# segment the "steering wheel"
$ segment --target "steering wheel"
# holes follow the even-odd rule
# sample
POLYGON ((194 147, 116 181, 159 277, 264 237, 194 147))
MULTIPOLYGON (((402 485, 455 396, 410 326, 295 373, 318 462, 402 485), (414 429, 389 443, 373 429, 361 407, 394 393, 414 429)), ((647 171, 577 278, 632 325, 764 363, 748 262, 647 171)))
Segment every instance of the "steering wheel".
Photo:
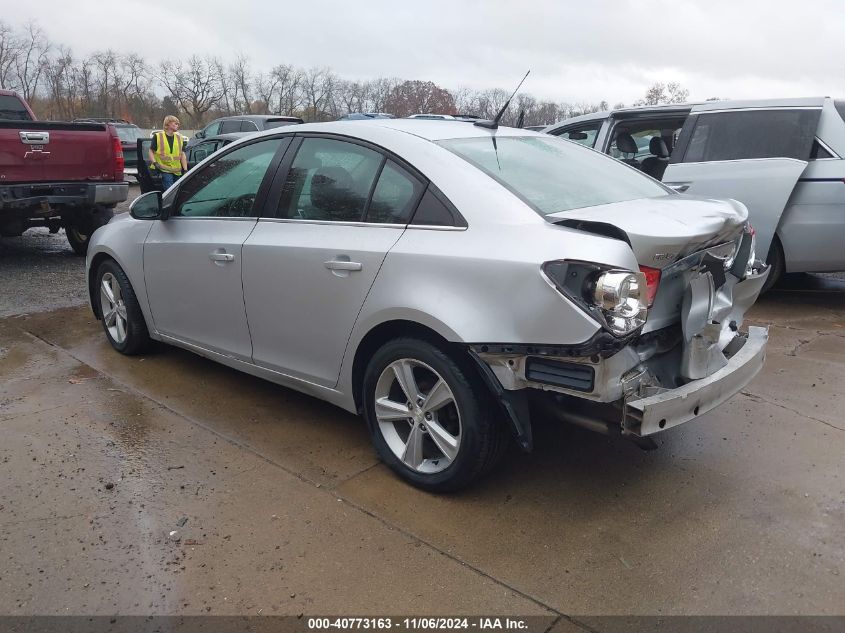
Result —
POLYGON ((256 197, 256 193, 247 193, 227 201, 219 210, 217 215, 224 217, 250 217, 256 197))

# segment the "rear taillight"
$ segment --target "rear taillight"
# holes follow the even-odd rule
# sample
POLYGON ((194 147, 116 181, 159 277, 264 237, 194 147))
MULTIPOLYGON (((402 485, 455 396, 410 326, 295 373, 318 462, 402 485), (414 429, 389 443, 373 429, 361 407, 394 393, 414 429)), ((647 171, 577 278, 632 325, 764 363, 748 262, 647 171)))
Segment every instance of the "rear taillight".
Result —
POLYGON ((639 269, 645 275, 647 290, 647 304, 649 308, 653 305, 659 285, 662 270, 645 266, 640 266, 639 269))
POLYGON ((124 177, 125 160, 121 140, 116 136, 112 136, 112 145, 115 163, 114 175, 115 181, 123 181, 124 177))

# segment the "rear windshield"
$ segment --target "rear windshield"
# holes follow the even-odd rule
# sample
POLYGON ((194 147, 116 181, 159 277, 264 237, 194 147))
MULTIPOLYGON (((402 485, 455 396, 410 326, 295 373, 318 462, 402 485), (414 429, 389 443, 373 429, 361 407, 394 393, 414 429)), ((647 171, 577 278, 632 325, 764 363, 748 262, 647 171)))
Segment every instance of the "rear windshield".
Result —
POLYGON ((443 140, 439 144, 461 157, 493 178, 522 199, 542 215, 574 209, 637 199, 671 195, 669 190, 650 178, 613 159, 574 143, 553 137, 498 137, 443 140))
POLYGON ((139 138, 145 137, 140 128, 136 126, 115 126, 118 135, 121 141, 128 142, 134 142, 139 138))
POLYGON ((24 106, 20 99, 14 96, 6 95, 0 95, 0 119, 13 120, 31 121, 32 119, 29 113, 24 106))

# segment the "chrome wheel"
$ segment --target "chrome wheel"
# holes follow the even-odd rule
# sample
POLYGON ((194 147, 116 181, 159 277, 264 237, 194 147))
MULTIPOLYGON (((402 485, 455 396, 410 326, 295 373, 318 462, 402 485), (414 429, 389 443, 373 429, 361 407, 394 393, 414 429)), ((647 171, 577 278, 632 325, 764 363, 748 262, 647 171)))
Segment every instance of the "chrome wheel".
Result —
POLYGON ((112 273, 107 272, 101 277, 100 289, 101 311, 103 321, 110 336, 118 344, 122 344, 127 338, 127 312, 119 282, 112 273))
POLYGON ((381 373, 375 387, 375 415, 381 435, 394 455, 415 472, 429 474, 444 471, 457 457, 461 443, 461 421, 455 397, 447 382, 430 366, 420 361, 408 358, 403 358, 390 363, 381 373))

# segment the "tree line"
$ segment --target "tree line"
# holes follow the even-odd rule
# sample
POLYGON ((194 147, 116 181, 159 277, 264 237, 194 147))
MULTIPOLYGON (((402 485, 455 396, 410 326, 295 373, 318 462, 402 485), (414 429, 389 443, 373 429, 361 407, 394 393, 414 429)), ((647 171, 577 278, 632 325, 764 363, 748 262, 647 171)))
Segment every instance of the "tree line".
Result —
MULTIPOLYGON (((467 88, 447 89, 428 81, 384 77, 363 81, 347 80, 326 67, 299 68, 289 64, 278 64, 267 70, 255 69, 244 55, 227 62, 215 56, 193 56, 152 64, 137 54, 107 50, 80 57, 64 44, 51 42, 35 21, 18 28, 0 20, 0 89, 12 89, 21 94, 41 119, 66 120, 88 117, 110 117, 126 119, 146 128, 158 127, 166 114, 180 115, 184 127, 199 128, 216 117, 237 114, 264 114, 298 116, 307 121, 330 121, 353 112, 384 112, 400 117, 418 113, 469 114, 491 119, 506 101, 511 91, 501 88, 479 90, 467 88)), ((581 114, 609 109, 608 101, 553 102, 520 92, 504 117, 504 125, 515 125, 522 114, 522 125, 543 125, 581 114)), ((689 92, 677 83, 656 83, 648 88, 643 98, 632 105, 684 102, 689 92)), ((613 108, 624 107, 624 103, 615 103, 613 108)))

